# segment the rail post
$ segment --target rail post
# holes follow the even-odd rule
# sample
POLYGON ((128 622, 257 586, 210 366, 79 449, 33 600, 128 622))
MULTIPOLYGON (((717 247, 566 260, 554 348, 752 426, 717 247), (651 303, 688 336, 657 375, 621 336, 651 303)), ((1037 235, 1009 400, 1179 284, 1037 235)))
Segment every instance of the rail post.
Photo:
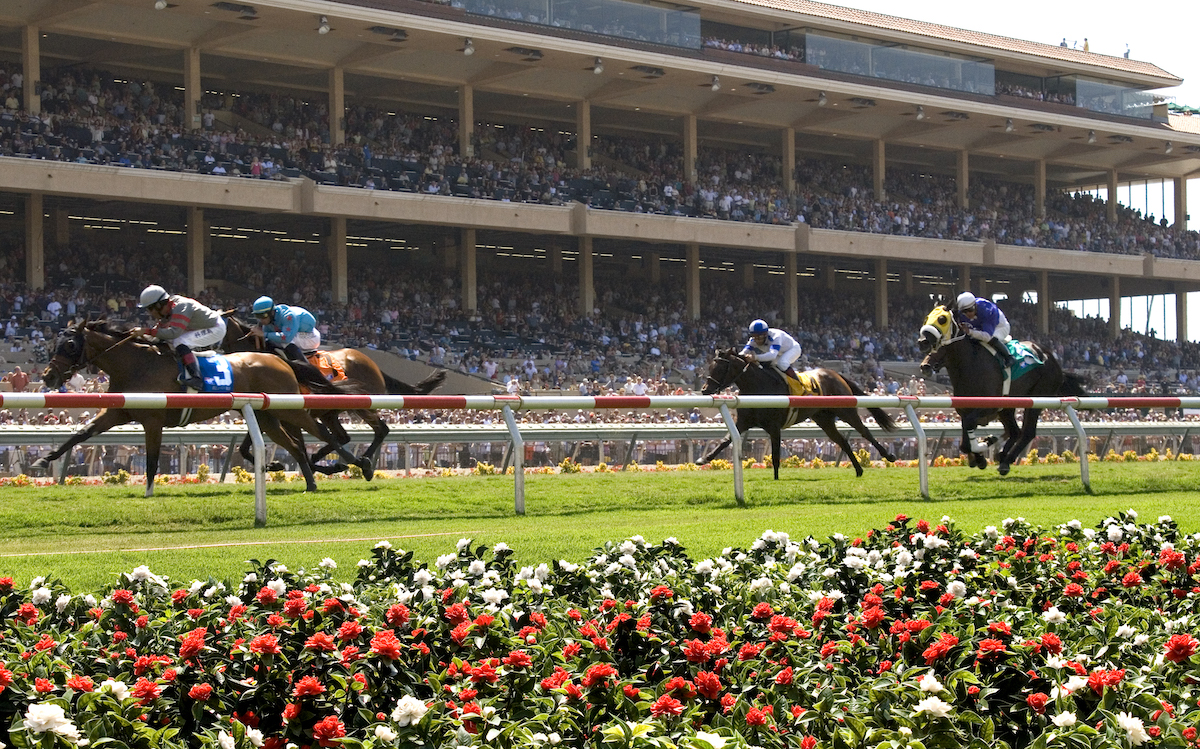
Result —
POLYGON ((741 441, 742 437, 737 428, 736 423, 731 414, 727 403, 720 403, 720 412, 731 437, 730 445, 734 478, 734 491, 736 500, 740 506, 745 506, 744 497, 743 468, 741 460, 741 441))
POLYGON ((1066 408, 1066 412, 1077 434, 1080 447, 1080 460, 1081 480, 1085 490, 1090 493, 1091 491, 1089 473, 1089 453, 1088 449, 1089 443, 1088 437, 1079 418, 1075 406, 1067 403, 1066 408))
POLYGON ((266 526, 267 514, 265 491, 266 476, 265 471, 265 449, 264 440, 258 424, 254 409, 250 403, 246 403, 241 410, 246 422, 247 429, 253 445, 255 488, 255 527, 262 527, 266 526))
POLYGON ((922 497, 926 500, 930 499, 928 483, 928 467, 926 447, 926 439, 923 427, 919 420, 912 402, 906 402, 904 406, 905 412, 916 434, 917 455, 918 459, 920 492, 922 497))
POLYGON ((514 474, 514 509, 516 514, 525 515, 524 468, 523 464, 524 452, 524 443, 510 404, 505 404, 502 409, 503 416, 510 434, 513 458, 514 474))

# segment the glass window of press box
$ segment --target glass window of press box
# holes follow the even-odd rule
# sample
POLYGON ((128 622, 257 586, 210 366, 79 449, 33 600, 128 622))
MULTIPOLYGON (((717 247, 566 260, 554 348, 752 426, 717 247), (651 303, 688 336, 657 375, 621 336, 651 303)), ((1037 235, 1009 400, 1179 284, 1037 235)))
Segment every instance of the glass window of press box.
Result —
POLYGON ((700 25, 705 47, 755 54, 762 56, 801 62, 805 60, 804 45, 805 33, 803 29, 789 29, 774 31, 704 20, 700 25))
POLYGON ((687 7, 662 3, 641 3, 622 0, 452 0, 451 4, 472 13, 528 23, 555 27, 672 46, 699 49, 701 42, 699 11, 687 7))
POLYGON ((810 29, 807 33, 805 43, 806 62, 823 69, 983 95, 995 95, 995 69, 993 63, 983 58, 973 58, 903 45, 895 45, 879 41, 815 31, 810 29))
POLYGON ((1154 94, 1125 85, 1080 77, 1075 77, 1075 104, 1091 111, 1144 119, 1153 118, 1154 94))

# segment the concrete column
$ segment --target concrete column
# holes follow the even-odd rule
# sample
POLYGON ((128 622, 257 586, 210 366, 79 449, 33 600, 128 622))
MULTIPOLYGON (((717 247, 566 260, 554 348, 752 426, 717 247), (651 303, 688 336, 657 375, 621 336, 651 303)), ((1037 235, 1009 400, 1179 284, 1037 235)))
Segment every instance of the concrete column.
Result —
POLYGON ((700 258, 699 245, 694 243, 686 244, 686 300, 688 319, 695 320, 700 320, 700 258))
POLYGON ((904 296, 911 296, 915 294, 914 275, 912 269, 905 269, 901 271, 901 280, 904 296))
POLYGON ((474 312, 478 310, 477 297, 476 229, 460 229, 459 256, 459 263, 461 286, 461 304, 464 311, 474 312))
POLYGON ((889 325, 888 308, 888 264, 886 258, 880 258, 875 260, 875 320, 876 328, 880 330, 886 329, 889 325))
POLYGON ((437 242, 437 248, 441 258, 443 270, 452 271, 458 268, 459 254, 458 248, 459 244, 459 238, 453 230, 447 230, 440 237, 437 242))
POLYGON ((33 25, 27 25, 22 29, 23 102, 24 108, 31 114, 40 114, 40 97, 37 90, 40 79, 40 27, 33 25))
POLYGON ((964 291, 971 290, 972 287, 971 266, 965 264, 958 267, 957 275, 958 289, 956 294, 964 291))
POLYGON ((576 167, 580 169, 590 169, 592 164, 591 159, 591 145, 592 141, 590 107, 590 101, 582 100, 576 103, 576 167))
POLYGON ((594 276, 593 243, 592 237, 578 237, 579 284, 580 288, 579 297, 579 307, 581 315, 588 317, 592 316, 595 305, 594 276))
POLYGON ((24 209, 25 229, 26 283, 30 290, 42 289, 45 285, 44 222, 44 202, 42 193, 32 193, 26 198, 24 209))
POLYGON ((331 217, 327 244, 331 273, 332 295, 334 303, 346 303, 348 299, 348 269, 347 246, 347 220, 343 217, 331 217))
POLYGON ((698 154, 698 140, 697 119, 695 115, 689 114, 684 117, 684 168, 686 179, 694 183, 698 177, 696 169, 698 154))
POLYGON ((755 268, 753 262, 745 262, 742 266, 742 287, 745 289, 752 289, 755 285, 755 268))
POLYGON ((647 256, 649 275, 651 283, 658 285, 661 281, 661 254, 657 252, 652 252, 647 256))
POLYGON ((1050 331, 1050 312, 1054 302, 1050 294, 1049 271, 1038 271, 1037 280, 1038 311, 1038 333, 1046 336, 1050 331))
POLYGON ((1034 162, 1035 214, 1039 217, 1044 217, 1046 212, 1046 163, 1045 159, 1039 159, 1034 162))
POLYGON ((833 291, 836 285, 836 273, 834 264, 831 262, 827 262, 822 269, 822 274, 826 290, 833 291))
POLYGON ((885 143, 882 139, 878 139, 873 142, 873 160, 872 158, 874 180, 873 185, 876 200, 886 200, 885 182, 886 172, 886 147, 885 143))
POLYGON ((200 130, 202 126, 202 121, 200 105, 203 91, 201 83, 200 48, 185 48, 183 54, 184 90, 184 109, 185 115, 183 119, 184 127, 190 130, 200 130))
POLYGON ((969 207, 968 191, 969 189, 969 152, 965 150, 960 150, 957 155, 957 175, 956 182, 958 207, 964 209, 969 207))
POLYGON ((548 251, 551 267, 552 274, 556 276, 561 276, 563 271, 563 261, 562 248, 556 243, 551 245, 548 251))
POLYGON ((186 222, 187 236, 187 286, 189 295, 195 296, 205 289, 205 243, 206 225, 204 219, 204 209, 190 205, 187 209, 186 222))
POLYGON ((784 188, 789 194, 794 193, 796 188, 795 181, 796 150, 795 143, 795 128, 788 127, 782 130, 782 175, 784 188))
POLYGON ((61 251, 69 248, 70 238, 69 211, 62 207, 51 210, 51 216, 54 228, 55 248, 61 251))
POLYGON ((329 100, 329 124, 331 143, 335 145, 344 144, 346 135, 345 128, 345 103, 344 72, 342 67, 333 67, 329 72, 328 96, 329 100))
POLYGON ((1174 228, 1177 233, 1183 233, 1187 228, 1187 177, 1174 178, 1174 228))
POLYGON ((473 86, 464 84, 459 87, 458 130, 459 151, 465 158, 474 156, 473 136, 475 120, 473 102, 473 86))
POLYGON ((1187 296, 1188 292, 1185 286, 1181 284, 1175 284, 1177 342, 1182 344, 1188 341, 1188 307, 1187 296))
POLYGON ((1114 223, 1117 219, 1117 209, 1118 203, 1117 199, 1118 185, 1118 173, 1115 169, 1108 171, 1107 176, 1108 199, 1107 206, 1107 215, 1109 223, 1114 223))
POLYGON ((1121 298, 1120 281, 1120 277, 1113 275, 1110 279, 1110 319, 1109 324, 1111 337, 1116 338, 1120 335, 1121 327, 1121 306, 1122 302, 1121 298))
POLYGON ((799 314, 798 305, 797 254, 789 252, 784 254, 784 315, 786 324, 794 328, 798 323, 799 314))

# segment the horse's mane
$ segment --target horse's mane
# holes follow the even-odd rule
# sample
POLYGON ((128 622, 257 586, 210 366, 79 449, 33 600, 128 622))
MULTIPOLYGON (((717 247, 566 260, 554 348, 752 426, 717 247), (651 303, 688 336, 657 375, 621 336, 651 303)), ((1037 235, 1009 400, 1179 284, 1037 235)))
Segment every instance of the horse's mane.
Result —
POLYGON ((104 318, 100 319, 89 321, 79 327, 95 331, 104 334, 117 337, 127 336, 134 326, 113 323, 104 318))

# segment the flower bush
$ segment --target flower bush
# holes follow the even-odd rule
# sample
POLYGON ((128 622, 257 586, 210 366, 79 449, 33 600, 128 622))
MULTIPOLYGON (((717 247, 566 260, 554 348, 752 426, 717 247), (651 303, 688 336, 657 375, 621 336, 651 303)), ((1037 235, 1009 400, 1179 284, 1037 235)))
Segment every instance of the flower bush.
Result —
POLYGON ((1076 521, 1045 530, 1016 519, 967 535, 947 517, 933 523, 904 516, 862 538, 803 539, 768 531, 750 547, 695 561, 674 538, 655 545, 640 537, 604 544, 583 564, 559 561, 520 567, 508 545, 475 546, 468 538, 430 564, 382 541, 351 582, 337 582, 332 559, 296 573, 273 561, 255 562, 240 582, 206 580, 177 585, 140 566, 96 594, 75 595, 54 579, 37 578, 26 587, 0 577, 0 686, 1 742, 23 749, 95 745, 229 749, 304 747, 642 747, 668 749, 867 747, 1196 747, 1200 640, 1196 640, 1200 535, 1184 536, 1168 516, 1140 525, 1133 510, 1088 529, 1076 521))

